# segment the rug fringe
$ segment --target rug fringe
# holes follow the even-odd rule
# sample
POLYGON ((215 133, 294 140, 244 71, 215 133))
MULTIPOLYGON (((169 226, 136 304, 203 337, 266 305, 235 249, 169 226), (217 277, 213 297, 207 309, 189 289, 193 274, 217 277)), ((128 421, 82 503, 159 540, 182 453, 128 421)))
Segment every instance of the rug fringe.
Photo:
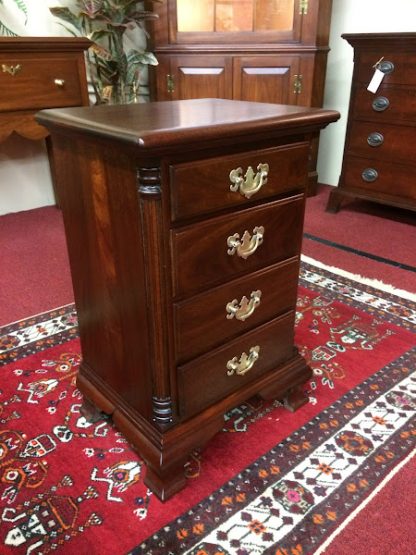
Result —
POLYGON ((304 262, 317 267, 360 283, 371 286, 382 291, 393 294, 399 297, 407 299, 416 302, 416 294, 397 288, 393 285, 387 284, 379 280, 365 277, 358 274, 354 274, 336 267, 327 265, 321 262, 302 254, 300 259, 304 262))

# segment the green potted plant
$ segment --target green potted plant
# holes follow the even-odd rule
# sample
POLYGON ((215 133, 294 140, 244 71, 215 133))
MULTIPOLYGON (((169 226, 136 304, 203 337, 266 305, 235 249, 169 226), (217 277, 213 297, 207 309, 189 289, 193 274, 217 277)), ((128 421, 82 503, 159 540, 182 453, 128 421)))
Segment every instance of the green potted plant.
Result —
MULTIPOLYGON (((7 36, 17 36, 17 34, 4 22, 2 18, 0 18, 0 35, 7 36)), ((11 0, 15 5, 20 12, 25 15, 25 24, 27 17, 27 8, 25 2, 22 0, 11 0)), ((0 0, 0 8, 1 11, 5 11, 1 7, 4 6, 4 0, 0 0)))
MULTIPOLYGON (((143 24, 147 20, 158 17, 153 12, 141 8, 137 0, 75 0, 73 9, 66 7, 51 7, 49 12, 71 26, 63 25, 69 32, 75 35, 87 37, 94 43, 87 53, 87 59, 91 81, 93 86, 97 104, 108 103, 123 103, 138 102, 140 79, 143 69, 148 65, 157 65, 156 57, 144 48, 129 47, 128 35, 132 35, 140 29, 146 34, 143 24)), ((155 2, 160 0, 150 0, 155 2)))

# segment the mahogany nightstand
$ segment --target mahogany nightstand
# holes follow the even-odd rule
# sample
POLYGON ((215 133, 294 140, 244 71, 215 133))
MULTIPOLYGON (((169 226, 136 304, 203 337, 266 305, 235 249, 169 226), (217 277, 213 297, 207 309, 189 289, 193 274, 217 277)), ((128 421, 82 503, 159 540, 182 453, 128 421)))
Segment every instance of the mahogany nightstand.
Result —
MULTIPOLYGON (((109 415, 147 463, 145 482, 161 499, 166 499, 185 485, 184 465, 191 451, 205 444, 223 425, 223 413, 254 395, 284 399, 293 411, 307 401, 302 387, 312 373, 294 345, 294 326, 310 142, 322 128, 339 117, 337 112, 322 109, 217 99, 200 99, 129 105, 47 110, 36 116, 50 130, 56 156, 58 189, 62 204, 78 317, 83 358, 77 384, 87 400, 109 415)), ((89 418, 91 406, 86 402, 83 413, 89 418)))

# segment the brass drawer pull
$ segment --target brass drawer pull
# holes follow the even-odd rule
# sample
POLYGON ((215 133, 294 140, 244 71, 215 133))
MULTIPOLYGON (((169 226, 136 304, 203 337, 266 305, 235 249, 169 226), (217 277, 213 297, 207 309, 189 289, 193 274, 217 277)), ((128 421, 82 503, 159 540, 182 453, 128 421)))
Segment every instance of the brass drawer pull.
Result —
POLYGON ((227 319, 232 319, 235 317, 237 320, 244 321, 250 316, 251 316, 256 308, 260 303, 262 293, 260 289, 256 291, 252 291, 250 295, 250 300, 245 296, 243 296, 240 302, 236 299, 226 304, 227 319))
POLYGON ((253 366, 259 357, 260 348, 259 346, 255 346, 250 348, 248 356, 244 351, 241 355, 240 358, 236 357, 233 358, 227 362, 227 375, 231 376, 235 374, 238 375, 243 375, 247 373, 253 366))
POLYGON ((17 74, 22 68, 21 64, 14 65, 16 66, 10 65, 2 64, 2 72, 4 73, 8 73, 13 76, 17 74))
POLYGON ((64 87, 65 83, 65 81, 64 79, 56 78, 54 80, 54 84, 58 87, 64 87))
POLYGON ((366 168, 362 173, 362 179, 367 182, 374 182, 378 177, 378 171, 373 168, 366 168))
POLYGON ((257 173, 254 173, 253 167, 249 166, 243 178, 243 169, 240 167, 231 171, 229 175, 230 181, 231 181, 230 190, 234 192, 238 192, 248 199, 262 188, 267 182, 269 169, 269 165, 260 163, 257 167, 257 173))
POLYGON ((382 145, 384 141, 384 137, 381 133, 377 132, 370 133, 367 139, 367 143, 372 147, 378 147, 382 145))
POLYGON ((228 249, 227 253, 231 256, 236 253, 240 258, 246 259, 256 251, 258 247, 262 244, 265 230, 263 226, 256 226, 253 230, 253 237, 246 229, 241 239, 238 233, 228 237, 227 242, 228 249))

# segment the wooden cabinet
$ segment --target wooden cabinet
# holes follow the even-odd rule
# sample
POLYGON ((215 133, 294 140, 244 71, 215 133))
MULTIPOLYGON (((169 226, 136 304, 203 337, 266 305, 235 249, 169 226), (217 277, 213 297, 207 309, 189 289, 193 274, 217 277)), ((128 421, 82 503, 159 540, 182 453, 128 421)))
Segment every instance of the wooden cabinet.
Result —
MULTIPOLYGON (((332 0, 167 0, 156 7, 159 18, 152 24, 151 35, 159 66, 151 69, 151 94, 155 100, 166 100, 200 98, 221 98, 318 107, 322 107, 332 0)), ((309 190, 312 194, 316 188, 317 176, 316 169, 317 141, 313 144, 309 164, 309 190)))
POLYGON ((84 54, 84 51, 92 44, 87 38, 39 37, 0 37, 0 142, 5 141, 13 132, 32 141, 46 138, 46 142, 56 202, 60 204, 55 184, 53 151, 49 139, 47 129, 36 122, 34 116, 39 109, 46 108, 88 105, 89 101, 84 54))
POLYGON ((416 33, 378 33, 376 34, 347 34, 342 36, 354 47, 354 64, 348 121, 343 163, 339 184, 330 194, 327 210, 331 212, 337 212, 344 198, 356 197, 416 211, 416 165, 414 157, 414 145, 416 138, 416 99, 415 95, 416 77, 416 33), (381 70, 382 80, 378 87, 372 92, 367 89, 376 69, 381 70))
POLYGON ((306 401, 302 388, 311 371, 294 346, 294 322, 310 140, 340 114, 327 110, 218 99, 194 99, 133 105, 50 110, 39 113, 38 120, 50 130, 56 154, 59 193, 61 199, 78 317, 83 359, 77 383, 86 400, 83 412, 90 419, 93 405, 108 413, 147 463, 145 482, 161 499, 166 499, 185 485, 184 466, 191 451, 204 445, 223 425, 223 413, 257 393, 266 398, 286 399, 287 406, 294 410, 306 401))
POLYGON ((28 139, 41 139, 48 135, 48 130, 35 122, 34 115, 40 108, 47 108, 84 105, 89 105, 84 56, 84 52, 92 43, 86 38, 24 37, 0 37, 0 142, 14 132, 28 139))

